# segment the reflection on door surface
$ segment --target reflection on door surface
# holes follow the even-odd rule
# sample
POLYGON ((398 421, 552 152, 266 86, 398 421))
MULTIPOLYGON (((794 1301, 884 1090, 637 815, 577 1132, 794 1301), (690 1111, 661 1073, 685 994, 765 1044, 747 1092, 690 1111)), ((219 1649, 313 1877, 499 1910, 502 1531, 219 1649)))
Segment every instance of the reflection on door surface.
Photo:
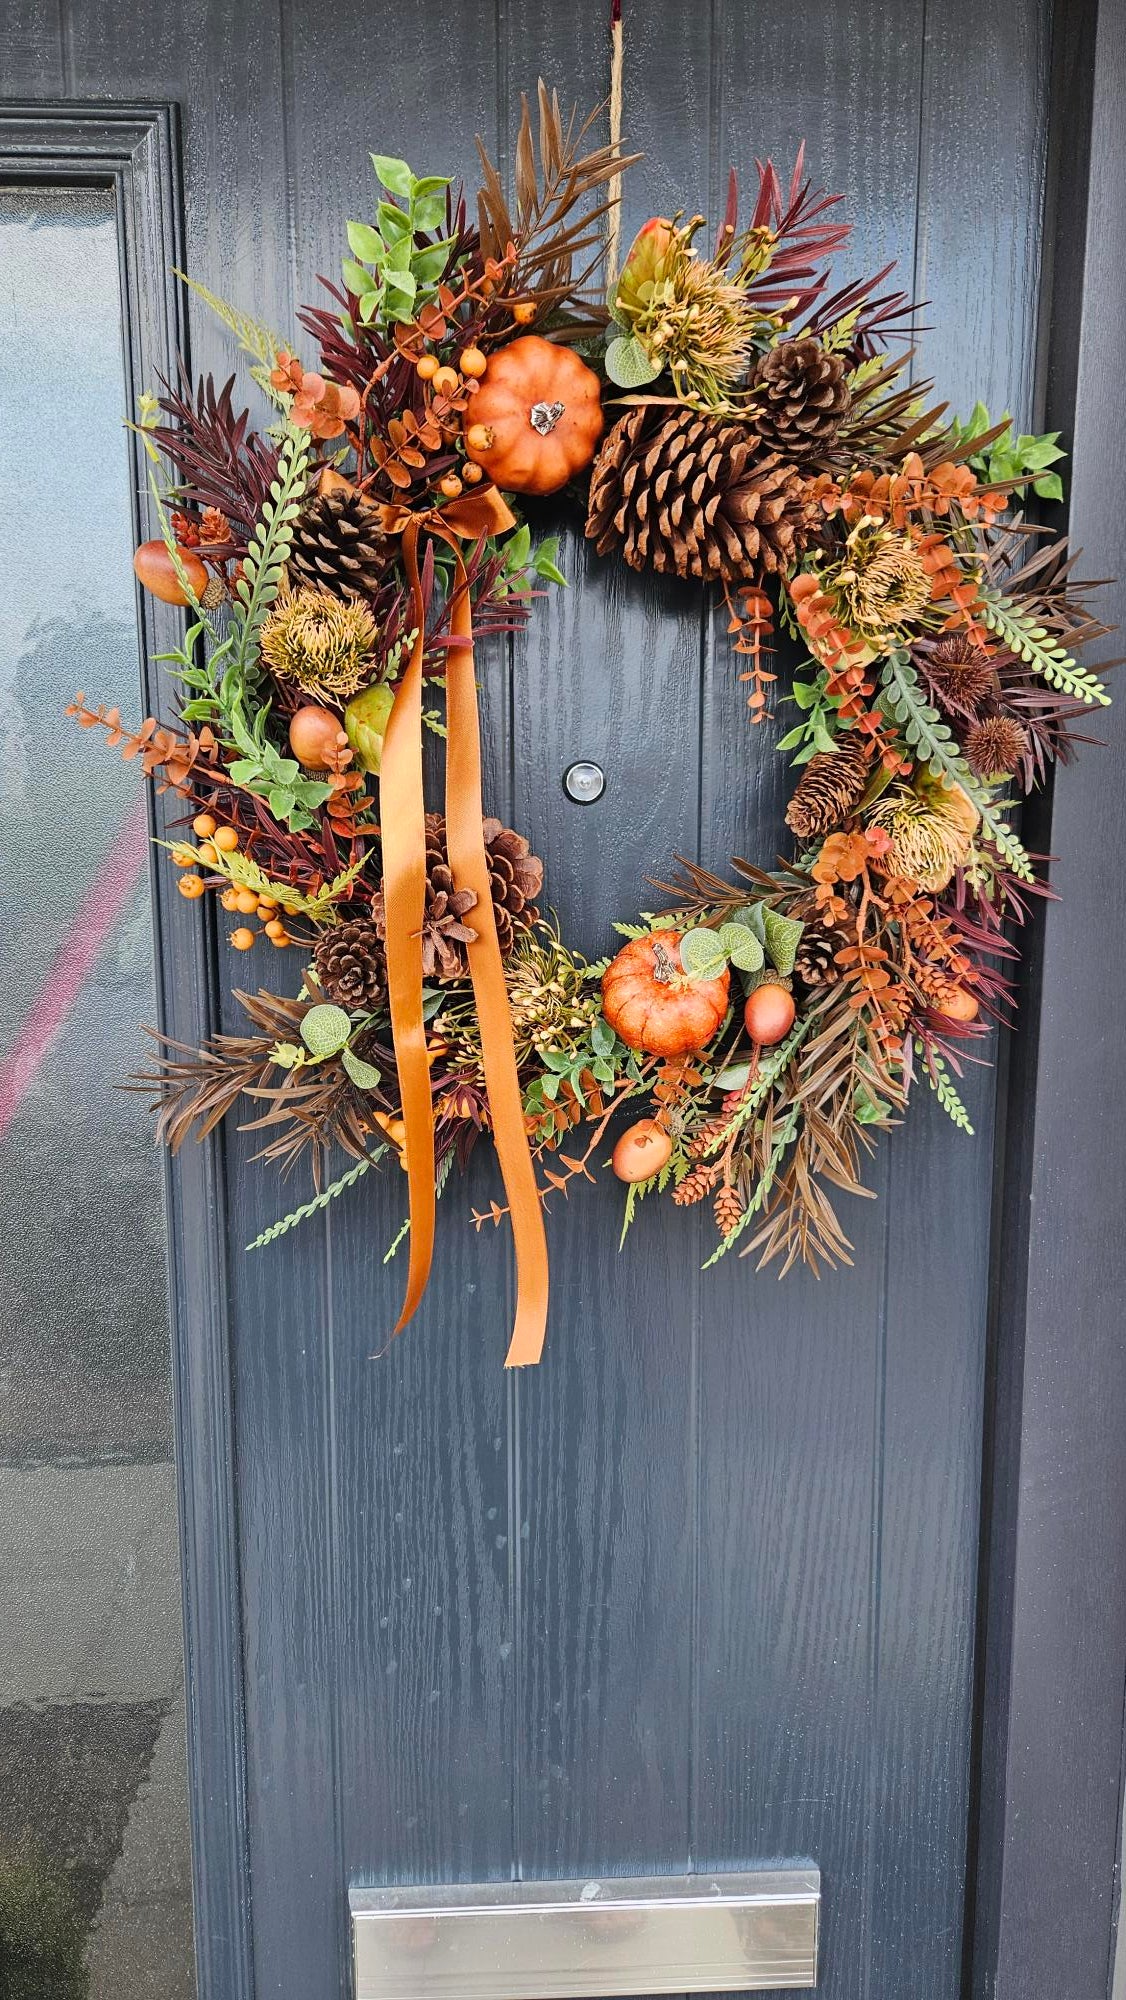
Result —
POLYGON ((114 1085, 137 1062, 136 1022, 155 1018, 146 813, 134 771, 92 749, 62 712, 79 687, 133 715, 139 699, 117 221, 109 188, 0 187, 0 791, 0 992, 0 1655, 0 1968, 42 2000, 189 2000, 194 1990, 183 1715, 183 1668, 161 1171, 135 1100, 114 1085))

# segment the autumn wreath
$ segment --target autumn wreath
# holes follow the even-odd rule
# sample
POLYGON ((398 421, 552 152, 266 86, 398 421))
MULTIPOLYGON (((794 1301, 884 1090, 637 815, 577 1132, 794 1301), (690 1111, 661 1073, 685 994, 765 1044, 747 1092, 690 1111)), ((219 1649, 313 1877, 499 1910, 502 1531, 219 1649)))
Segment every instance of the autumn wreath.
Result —
POLYGON ((211 379, 168 386, 140 412, 143 440, 172 482, 152 489, 162 535, 135 556, 142 585, 192 614, 173 666, 182 687, 179 720, 126 734, 116 713, 73 703, 184 801, 182 836, 170 849, 185 898, 219 897, 233 950, 295 953, 288 992, 239 993, 249 1032, 164 1051, 153 1075, 161 1135, 175 1148, 245 1098, 269 1162, 311 1161, 315 1194, 259 1240, 269 1241, 388 1158, 404 1164, 409 1189, 407 1319, 427 1283, 437 1196, 484 1132, 496 1143, 516 1245, 519 1300, 509 1362, 538 1359, 548 1306, 543 1204, 601 1161, 609 1120, 628 1103, 645 1109, 613 1147, 628 1210, 650 1189, 714 1207, 717 1249, 818 1267, 850 1256, 829 1190, 859 1190, 862 1155, 903 1110, 916 1076, 968 1130, 953 1074, 1006 1004, 1013 932, 1039 883, 1012 822, 1012 805, 1071 750, 1070 724, 1108 696, 1074 655, 1101 634, 1063 543, 1040 535, 1018 512, 1025 492, 1060 498, 1055 437, 1020 436, 979 408, 959 424, 911 377, 909 302, 876 280, 834 288, 828 266, 848 232, 798 166, 787 188, 767 162, 746 221, 735 188, 710 248, 699 216, 648 221, 604 295, 592 293, 626 160, 617 142, 600 146, 542 87, 518 134, 515 208, 486 154, 475 206, 446 180, 374 155, 379 194, 371 221, 350 222, 342 283, 298 317, 317 362, 194 285, 234 334, 274 412, 262 432, 211 379), (708 585, 745 663, 751 720, 763 722, 777 687, 770 642, 778 625, 805 650, 785 697, 798 719, 780 741, 800 772, 785 815, 794 854, 771 869, 736 861, 731 881, 682 862, 663 911, 627 925, 616 957, 586 964, 547 916, 542 867, 523 833, 484 813, 472 642, 525 620, 540 588, 562 582, 551 542, 534 547, 510 500, 586 487, 586 533, 601 554, 708 585), (447 738, 444 810, 423 800, 425 729, 447 738))

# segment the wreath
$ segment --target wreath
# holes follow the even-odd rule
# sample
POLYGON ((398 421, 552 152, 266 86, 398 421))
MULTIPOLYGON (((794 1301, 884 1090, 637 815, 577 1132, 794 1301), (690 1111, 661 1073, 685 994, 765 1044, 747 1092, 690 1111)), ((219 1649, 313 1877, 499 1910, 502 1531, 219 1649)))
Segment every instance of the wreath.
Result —
POLYGON ((735 180, 710 249, 701 216, 650 219, 616 268, 621 141, 602 145, 542 87, 519 125, 514 207, 485 149, 475 206, 446 179, 377 155, 373 219, 348 222, 343 278, 298 317, 317 362, 187 279, 231 331, 273 413, 260 431, 226 385, 182 375, 142 403, 137 429, 168 484, 149 474, 160 532, 134 558, 142 586, 192 615, 171 663, 182 690, 177 721, 126 732, 116 711, 71 705, 184 804, 169 854, 184 898, 218 897, 235 953, 294 953, 287 991, 238 992, 249 1030, 163 1050, 135 1085, 154 1094, 159 1134, 175 1150, 245 1099, 266 1161, 311 1164, 314 1193, 251 1246, 266 1244, 386 1161, 404 1166, 409 1195, 406 1323, 428 1280, 438 1196, 484 1134, 496 1145, 507 1198, 474 1219, 512 1222, 519 1292, 509 1365, 538 1360, 548 1311, 544 1204, 602 1163, 610 1120, 627 1105, 642 1112, 612 1146, 629 1222, 642 1195, 713 1206, 719 1258, 734 1248, 782 1268, 850 1261, 835 1194, 861 1191, 862 1160, 923 1079, 958 1126, 971 1130, 954 1078, 1010 1001, 1014 931, 1044 888, 1013 824, 1013 807, 1073 750, 1072 723, 1109 697, 1075 655, 1103 635, 1066 546, 1023 518, 1023 495, 1060 499, 1058 436, 1019 436, 980 406, 959 423, 911 375, 910 302, 877 278, 835 287, 829 268, 849 232, 798 162, 787 187, 767 162, 745 220, 735 180), (534 541, 511 503, 568 490, 586 497, 586 533, 600 554, 707 585, 745 665, 750 723, 764 724, 777 689, 772 642, 780 629, 804 652, 785 697, 798 719, 779 742, 799 771, 785 816, 795 853, 772 868, 736 860, 729 880, 685 860, 611 958, 588 964, 545 912, 543 867, 524 834, 483 811, 473 641, 521 625, 542 589, 563 584, 553 540, 534 541), (445 738, 445 809, 428 811, 422 786, 425 731, 445 738))

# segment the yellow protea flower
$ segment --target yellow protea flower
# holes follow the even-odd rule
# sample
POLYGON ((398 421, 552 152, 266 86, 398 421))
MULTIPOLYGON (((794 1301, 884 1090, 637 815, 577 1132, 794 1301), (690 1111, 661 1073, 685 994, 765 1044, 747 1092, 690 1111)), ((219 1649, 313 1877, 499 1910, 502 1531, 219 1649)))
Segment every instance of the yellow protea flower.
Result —
POLYGON ((379 639, 378 625, 369 607, 359 598, 339 598, 323 589, 309 586, 279 596, 262 631, 261 650, 267 666, 279 678, 297 683, 310 697, 337 702, 348 698, 372 679, 372 662, 379 639))
POLYGON ((640 346, 654 371, 670 371, 679 397, 712 408, 726 408, 726 390, 746 376, 758 317, 748 302, 743 282, 733 280, 728 265, 699 256, 692 241, 704 218, 697 216, 685 224, 654 218, 640 233, 624 265, 614 298, 614 316, 640 346))
POLYGON ((850 533, 842 560, 822 577, 825 587, 833 593, 842 621, 880 651, 885 640, 918 618, 930 601, 930 579, 911 537, 896 532, 870 517, 864 517, 850 533))
POLYGON ((937 892, 947 887, 957 868, 968 864, 972 854, 973 840, 979 821, 978 810, 960 786, 946 788, 923 773, 910 786, 900 785, 887 792, 871 809, 867 822, 886 831, 893 845, 884 860, 890 871, 928 891, 937 892))

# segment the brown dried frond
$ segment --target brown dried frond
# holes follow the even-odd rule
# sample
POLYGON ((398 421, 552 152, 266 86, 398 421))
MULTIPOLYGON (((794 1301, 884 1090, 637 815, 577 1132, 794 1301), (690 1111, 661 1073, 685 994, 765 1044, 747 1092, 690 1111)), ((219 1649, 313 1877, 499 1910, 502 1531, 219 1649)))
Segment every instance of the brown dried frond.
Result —
POLYGON ((642 156, 622 154, 614 144, 582 149, 601 108, 580 123, 574 109, 565 126, 556 93, 548 90, 541 78, 537 86, 538 149, 528 99, 524 94, 515 155, 516 213, 509 210, 500 176, 478 134, 477 143, 484 181, 478 195, 478 222, 483 256, 499 260, 513 243, 518 255, 511 282, 512 291, 531 296, 541 315, 565 303, 585 329, 605 324, 607 316, 600 303, 581 297, 605 255, 601 222, 612 205, 606 198, 590 207, 589 198, 642 156), (576 274, 576 263, 587 260, 576 274))
MULTIPOLYGON (((157 1135, 175 1154, 189 1135, 205 1139, 242 1095, 270 1104, 265 1114, 245 1122, 241 1129, 268 1132, 271 1136, 256 1156, 287 1170, 305 1153, 310 1154, 315 1185, 320 1188, 325 1157, 334 1144, 356 1159, 364 1155, 371 1139, 371 1110, 381 1096, 357 1091, 340 1062, 330 1059, 313 1067, 279 1072, 271 1053, 278 1041, 300 1042, 301 1020, 320 997, 315 981, 309 979, 310 997, 302 1000, 262 992, 252 995, 237 990, 235 996, 260 1033, 248 1037, 217 1033, 197 1049, 146 1029, 162 1051, 153 1070, 132 1076, 124 1087, 153 1096, 151 1107, 157 1114, 157 1135)), ((376 1056, 385 1073, 392 1061, 389 1051, 360 1050, 376 1056)))

